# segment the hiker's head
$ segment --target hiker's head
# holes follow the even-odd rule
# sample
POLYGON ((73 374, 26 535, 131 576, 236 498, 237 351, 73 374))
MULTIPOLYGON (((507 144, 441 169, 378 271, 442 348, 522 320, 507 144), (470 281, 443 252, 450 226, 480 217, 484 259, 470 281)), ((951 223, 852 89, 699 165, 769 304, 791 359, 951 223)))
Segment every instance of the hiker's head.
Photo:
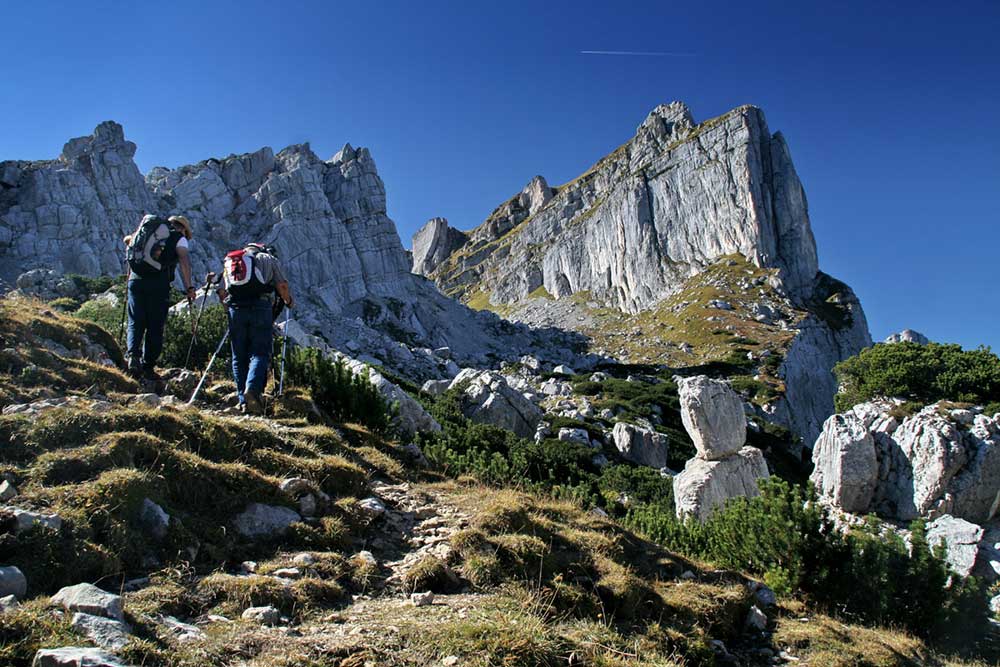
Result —
POLYGON ((177 230, 183 234, 186 239, 190 240, 192 237, 191 225, 187 218, 183 216, 176 215, 168 217, 168 220, 177 230))

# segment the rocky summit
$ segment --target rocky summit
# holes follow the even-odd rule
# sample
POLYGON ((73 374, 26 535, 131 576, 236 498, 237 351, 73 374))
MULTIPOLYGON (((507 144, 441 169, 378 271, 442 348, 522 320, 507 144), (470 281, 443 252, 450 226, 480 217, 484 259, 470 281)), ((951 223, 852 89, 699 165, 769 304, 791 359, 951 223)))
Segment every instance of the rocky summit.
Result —
MULTIPOLYGON (((571 182, 553 188, 537 175, 520 193, 497 208, 482 224, 467 233, 457 233, 437 217, 414 236, 414 271, 432 277, 444 292, 476 307, 491 309, 512 319, 534 323, 556 323, 602 340, 605 328, 614 331, 643 323, 642 313, 653 312, 690 286, 692 280, 721 257, 738 256, 757 268, 774 270, 767 278, 796 315, 785 325, 795 333, 780 345, 783 400, 769 407, 771 415, 811 444, 830 413, 836 385, 829 371, 835 363, 872 344, 863 312, 851 289, 821 273, 805 195, 783 135, 770 132, 761 109, 746 105, 699 124, 685 104, 676 102, 656 107, 639 126, 634 137, 571 182), (606 307, 635 317, 595 322, 606 307), (564 301, 568 304, 537 306, 540 301, 564 301)), ((757 307, 745 312, 722 300, 713 305, 753 323, 773 319, 774 306, 750 283, 738 290, 755 298, 757 307)), ((704 360, 707 353, 694 339, 699 331, 688 331, 672 341, 689 361, 704 360)), ((614 355, 641 361, 631 348, 614 355)), ((687 300, 670 304, 675 312, 693 304, 687 300)))

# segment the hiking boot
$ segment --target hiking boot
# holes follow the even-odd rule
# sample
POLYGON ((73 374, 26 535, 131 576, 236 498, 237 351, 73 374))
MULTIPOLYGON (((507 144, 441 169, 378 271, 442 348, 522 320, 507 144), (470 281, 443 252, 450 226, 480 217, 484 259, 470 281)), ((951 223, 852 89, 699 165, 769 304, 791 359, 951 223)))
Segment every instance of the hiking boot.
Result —
POLYGON ((128 376, 136 380, 141 380, 143 376, 143 371, 141 361, 136 357, 130 357, 128 360, 126 372, 128 376))
POLYGON ((249 390, 244 393, 246 414, 255 415, 264 415, 264 407, 261 396, 259 393, 253 390, 249 390))

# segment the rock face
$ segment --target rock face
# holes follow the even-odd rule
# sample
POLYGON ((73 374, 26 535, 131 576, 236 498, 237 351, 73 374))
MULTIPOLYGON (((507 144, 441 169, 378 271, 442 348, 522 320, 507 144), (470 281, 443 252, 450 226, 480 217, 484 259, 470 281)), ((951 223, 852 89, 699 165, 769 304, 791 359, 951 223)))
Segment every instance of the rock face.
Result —
POLYGON ((731 497, 751 497, 759 495, 758 480, 769 476, 767 465, 762 452, 756 448, 744 445, 746 438, 746 421, 742 401, 727 383, 701 376, 686 378, 677 377, 683 423, 697 450, 696 456, 687 462, 683 471, 674 477, 673 486, 676 513, 679 518, 693 516, 700 521, 704 521, 731 497))
POLYGON ((947 514, 976 523, 983 523, 993 518, 1000 507, 1000 415, 986 416, 978 409, 953 409, 942 403, 930 405, 901 421, 891 414, 893 403, 864 403, 843 414, 828 418, 813 454, 815 469, 812 478, 824 498, 845 510, 857 513, 874 512, 884 517, 904 521, 947 514))
MULTIPOLYGON (((508 306, 523 304, 526 319, 532 294, 545 293, 549 298, 542 311, 558 308, 552 302, 583 293, 594 305, 614 307, 631 314, 650 309, 680 289, 683 283, 723 256, 738 254, 760 267, 777 269, 780 288, 795 304, 815 314, 802 323, 781 373, 788 391, 774 418, 812 444, 825 418, 832 413, 836 383, 830 371, 835 363, 871 344, 864 313, 850 288, 820 272, 805 194, 792 163, 787 144, 780 133, 771 134, 761 110, 746 105, 698 125, 686 105, 676 102, 655 108, 637 129, 634 137, 576 179, 544 197, 547 187, 532 186, 499 207, 479 227, 467 233, 468 240, 430 273, 443 292, 466 300, 508 306), (831 304, 841 305, 848 316, 831 315, 831 304), (538 191, 544 196, 531 198, 525 193, 538 191)), ((528 321, 546 321, 544 313, 528 321)))
POLYGON ((666 466, 669 449, 669 441, 668 437, 652 429, 622 422, 617 422, 612 431, 612 438, 616 448, 623 458, 629 461, 659 469, 666 466))
POLYGON ((529 334, 501 324, 493 315, 480 315, 442 296, 432 285, 410 273, 411 262, 386 211, 386 192, 369 149, 346 146, 327 161, 316 156, 307 144, 290 146, 277 153, 266 147, 252 153, 209 160, 171 170, 157 166, 144 178, 132 159, 137 146, 126 140, 122 126, 110 121, 100 124, 92 135, 70 140, 56 161, 0 161, 0 280, 10 283, 29 270, 119 275, 123 269, 122 237, 134 230, 143 213, 183 214, 191 221, 195 237, 191 247, 195 276, 218 268, 226 252, 251 240, 274 245, 300 303, 296 315, 309 331, 322 331, 338 349, 359 340, 376 358, 400 368, 413 360, 395 344, 400 337, 429 348, 448 346, 458 358, 493 352, 502 356, 510 351, 510 337, 532 340, 529 334))
POLYGON ((467 241, 465 234, 449 226, 445 218, 436 217, 431 219, 419 230, 412 236, 412 251, 413 259, 412 272, 419 275, 428 275, 455 250, 467 241))
POLYGON ((708 460, 719 460, 739 452, 746 440, 746 420, 742 400, 727 383, 704 376, 677 379, 683 425, 694 442, 699 457, 708 460))

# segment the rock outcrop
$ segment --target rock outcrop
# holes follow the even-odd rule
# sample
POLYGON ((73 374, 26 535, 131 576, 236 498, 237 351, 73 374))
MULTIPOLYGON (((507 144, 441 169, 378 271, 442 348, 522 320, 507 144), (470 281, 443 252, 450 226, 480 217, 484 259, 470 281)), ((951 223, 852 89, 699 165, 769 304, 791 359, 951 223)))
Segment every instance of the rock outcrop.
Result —
POLYGON ((452 382, 449 388, 458 388, 462 390, 461 407, 463 414, 472 420, 505 428, 524 438, 532 438, 543 415, 543 411, 529 399, 511 387, 501 374, 491 371, 480 372, 473 369, 464 369, 452 382))
MULTIPOLYGON (((36 269, 67 273, 119 275, 123 269, 122 237, 133 230, 144 213, 183 214, 191 221, 195 236, 190 249, 196 276, 218 268, 226 251, 252 240, 275 246, 300 304, 295 314, 308 331, 321 331, 336 348, 367 353, 390 367, 412 371, 414 376, 432 376, 435 370, 399 346, 398 341, 429 348, 449 347, 457 358, 470 360, 490 353, 501 359, 512 354, 512 343, 526 347, 535 339, 526 329, 505 324, 491 314, 478 314, 444 297, 425 280, 410 273, 411 262, 386 211, 386 192, 369 149, 346 146, 327 161, 317 157, 307 144, 289 146, 277 154, 270 148, 172 169, 156 167, 144 178, 133 160, 137 146, 126 140, 122 126, 110 121, 100 124, 92 135, 69 141, 57 161, 0 161, 0 280, 12 284, 20 274, 36 269)), ((45 277, 47 285, 70 288, 45 277)))
MULTIPOLYGON (((781 133, 771 134, 761 110, 747 105, 699 124, 684 104, 676 102, 655 108, 637 130, 634 137, 576 179, 552 191, 551 197, 525 195, 540 189, 531 185, 499 208, 477 228, 467 233, 468 240, 430 274, 444 292, 472 303, 512 309, 524 305, 514 316, 535 323, 547 321, 546 313, 565 297, 584 294, 586 303, 636 314, 655 307, 714 261, 726 255, 741 255, 757 266, 776 269, 779 289, 797 306, 813 314, 801 323, 780 374, 788 389, 773 418, 812 444, 825 418, 832 413, 836 382, 830 371, 835 363, 871 344, 864 313, 850 288, 820 272, 805 194, 781 133), (537 293, 549 297, 541 306, 531 307, 537 293)), ((588 323, 586 313, 563 319, 588 323)))
POLYGON ((770 476, 762 451, 752 446, 744 446, 746 438, 746 420, 740 398, 726 383, 703 376, 677 379, 681 400, 682 421, 695 446, 698 454, 687 462, 683 471, 674 477, 673 486, 676 513, 679 518, 693 517, 703 522, 728 500, 735 497, 751 497, 759 495, 758 480, 770 476))
POLYGON ((446 259, 467 240, 465 234, 449 226, 445 218, 436 217, 431 219, 417 232, 412 236, 412 253, 413 259, 412 272, 419 275, 429 275, 446 259))
POLYGON ((843 510, 855 513, 873 512, 885 518, 907 521, 922 517, 932 518, 946 514, 980 524, 994 518, 1000 506, 1000 415, 987 416, 978 408, 954 408, 943 402, 930 405, 908 417, 894 415, 892 402, 859 404, 849 412, 828 418, 813 453, 814 471, 812 478, 822 497, 843 510))
POLYGON ((928 338, 922 334, 911 329, 905 329, 900 332, 889 335, 884 341, 884 343, 889 344, 903 342, 913 342, 923 346, 930 342, 928 338))

